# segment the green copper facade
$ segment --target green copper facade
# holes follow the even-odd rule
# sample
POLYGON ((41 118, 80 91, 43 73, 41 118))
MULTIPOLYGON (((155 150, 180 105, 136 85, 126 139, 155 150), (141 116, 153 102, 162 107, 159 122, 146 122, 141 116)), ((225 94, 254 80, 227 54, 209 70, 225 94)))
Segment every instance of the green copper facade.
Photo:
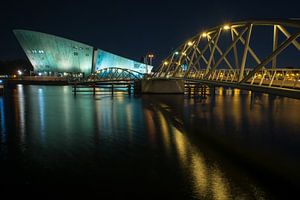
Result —
POLYGON ((90 74, 92 69, 93 57, 93 47, 85 44, 67 39, 52 35, 39 32, 32 31, 26 30, 14 30, 14 33, 34 68, 34 71, 39 72, 60 72, 79 73, 90 74))

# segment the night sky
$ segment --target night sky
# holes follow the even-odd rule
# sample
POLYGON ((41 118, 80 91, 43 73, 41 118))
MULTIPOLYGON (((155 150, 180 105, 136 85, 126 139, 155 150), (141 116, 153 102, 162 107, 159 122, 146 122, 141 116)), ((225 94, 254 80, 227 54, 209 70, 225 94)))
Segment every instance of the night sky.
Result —
POLYGON ((108 0, 104 1, 100 0, 95 1, 87 0, 78 2, 69 0, 61 1, 56 0, 24 1, 6 1, 1 1, 0 24, 1 24, 0 35, 0 60, 14 59, 19 58, 27 58, 22 50, 12 32, 13 29, 26 29, 44 32, 51 34, 82 42, 107 51, 140 61, 141 57, 152 51, 155 55, 154 64, 157 65, 175 48, 190 37, 196 34, 203 29, 211 27, 227 22, 246 19, 273 18, 300 18, 300 7, 296 1, 265 1, 261 0, 243 1, 218 1, 214 0, 198 1, 187 0, 177 1, 162 0, 158 1, 154 0, 150 1, 136 0, 108 0))

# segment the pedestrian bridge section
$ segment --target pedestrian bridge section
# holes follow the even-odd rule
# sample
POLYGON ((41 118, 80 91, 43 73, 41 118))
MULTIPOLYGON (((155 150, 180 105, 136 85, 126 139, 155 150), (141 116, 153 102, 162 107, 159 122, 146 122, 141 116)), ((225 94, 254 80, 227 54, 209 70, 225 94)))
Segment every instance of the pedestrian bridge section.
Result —
POLYGON ((200 32, 183 43, 168 56, 161 64, 156 72, 152 76, 153 79, 181 79, 186 81, 202 83, 220 86, 224 86, 242 88, 253 90, 261 90, 268 93, 285 94, 283 95, 292 94, 300 98, 300 62, 299 58, 300 46, 299 42, 300 30, 300 20, 249 20, 229 23, 220 25, 200 32))

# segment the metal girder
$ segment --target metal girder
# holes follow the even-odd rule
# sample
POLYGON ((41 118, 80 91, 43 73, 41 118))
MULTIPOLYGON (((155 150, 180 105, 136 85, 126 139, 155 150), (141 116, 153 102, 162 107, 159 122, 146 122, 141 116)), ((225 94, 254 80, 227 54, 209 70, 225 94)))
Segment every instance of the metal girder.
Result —
POLYGON ((275 50, 274 50, 272 54, 270 55, 263 61, 257 66, 254 69, 254 70, 249 73, 245 78, 238 82, 242 83, 245 82, 249 79, 259 70, 264 66, 270 62, 273 58, 273 57, 277 55, 281 52, 297 38, 300 36, 300 31, 299 31, 290 37, 284 42, 275 50))
POLYGON ((252 30, 253 24, 249 24, 248 26, 248 30, 246 40, 244 47, 244 51, 243 54, 240 68, 239 81, 242 80, 244 74, 244 70, 247 57, 249 46, 250 39, 252 30))
MULTIPOLYGON (((239 58, 238 57, 237 48, 235 44, 233 48, 234 54, 235 66, 237 70, 239 67, 239 60, 238 62, 239 58)), ((232 27, 231 30, 231 38, 233 43, 235 36, 235 34, 232 27)))
MULTIPOLYGON (((226 57, 225 55, 224 60, 230 69, 233 69, 232 65, 230 63, 226 57)), ((216 48, 218 52, 222 57, 223 53, 217 44, 216 43, 216 48)), ((212 42, 213 44, 215 43, 213 42, 212 42)))
MULTIPOLYGON (((257 63, 258 64, 261 62, 257 55, 255 53, 250 46, 249 44, 248 48, 249 52, 257 63)), ((246 43, 246 42, 243 38, 242 36, 240 39, 240 40, 244 46, 246 43)), ((233 32, 237 35, 239 34, 236 29, 232 28, 233 32)))
MULTIPOLYGON (((251 20, 247 21, 234 22, 229 24, 217 26, 204 31, 194 36, 186 41, 193 41, 192 45, 186 42, 179 46, 172 54, 167 57, 168 64, 162 64, 153 77, 186 78, 198 80, 203 80, 227 82, 233 82, 238 85, 243 85, 248 84, 272 87, 278 86, 278 82, 285 79, 286 83, 282 82, 284 88, 286 84, 291 82, 291 76, 295 82, 293 82, 294 87, 299 88, 300 82, 299 78, 300 70, 293 74, 284 71, 285 69, 277 68, 277 61, 278 57, 283 50, 289 46, 295 46, 296 50, 300 51, 300 44, 297 40, 300 34, 300 20, 251 20), (255 41, 257 36, 256 27, 267 27, 273 28, 273 35, 269 34, 269 38, 272 38, 272 44, 267 42, 265 44, 271 45, 271 48, 266 47, 263 52, 256 49, 256 52, 252 49, 256 42, 261 40, 255 41), (217 70, 222 62, 228 66, 229 70, 223 69, 217 70), (280 42, 280 33, 286 37, 286 41, 280 42), (175 51, 177 51, 181 54, 174 57, 175 51), (186 69, 182 70, 182 64, 187 65, 186 69), (267 55, 265 55, 268 49, 273 50, 267 55), (252 57, 255 63, 251 62, 248 56, 252 57), (272 63, 272 69, 277 70, 272 72, 270 63, 272 63), (230 35, 226 34, 226 30, 230 31, 230 35), (285 75, 280 78, 281 74, 285 75), (206 36, 207 40, 203 40, 206 36), (245 67, 251 67, 248 69, 245 67), (289 75, 290 77, 284 77, 289 75)), ((265 36, 263 33, 261 36, 265 36)))
POLYGON ((202 35, 200 35, 197 40, 195 44, 193 44, 193 48, 194 50, 191 57, 190 62, 189 62, 187 70, 184 76, 186 77, 186 76, 189 72, 190 71, 193 64, 192 62, 194 58, 197 51, 197 47, 202 37, 200 36, 202 35))
MULTIPOLYGON (((283 26, 279 25, 277 25, 278 29, 288 38, 292 36, 291 35, 283 26)), ((300 51, 300 44, 295 40, 291 43, 300 51)))
MULTIPOLYGON (((273 36, 273 51, 277 48, 278 42, 278 32, 277 25, 274 25, 273 36)), ((273 69, 276 68, 277 62, 277 58, 278 57, 274 56, 272 62, 272 67, 273 69)))
MULTIPOLYGON (((225 57, 230 51, 237 42, 242 35, 248 30, 248 27, 245 27, 245 28, 235 39, 227 49, 221 57, 211 69, 211 71, 215 70, 216 68, 222 61, 225 57)), ((207 73, 206 78, 208 75, 207 73)))
MULTIPOLYGON (((143 76, 143 74, 139 72, 127 69, 121 68, 104 68, 91 75, 98 80, 134 80, 141 79, 143 76)), ((89 80, 89 77, 88 78, 89 80)))
POLYGON ((211 54, 209 59, 208 62, 206 70, 207 73, 210 69, 212 67, 210 66, 214 56, 214 52, 219 39, 220 35, 222 31, 222 28, 220 28, 217 34, 216 40, 214 45, 211 51, 211 54))

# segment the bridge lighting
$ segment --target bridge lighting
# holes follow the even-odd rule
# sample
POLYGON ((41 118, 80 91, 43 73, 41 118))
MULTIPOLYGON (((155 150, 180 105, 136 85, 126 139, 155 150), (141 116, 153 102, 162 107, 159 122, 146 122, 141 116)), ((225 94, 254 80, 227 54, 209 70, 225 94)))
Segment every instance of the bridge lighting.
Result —
POLYGON ((205 31, 203 34, 202 32, 202 37, 207 37, 207 33, 205 31))
POLYGON ((168 65, 168 62, 166 61, 165 60, 163 64, 165 65, 168 65))
POLYGON ((228 25, 224 25, 223 28, 225 30, 229 30, 230 28, 230 26, 228 25))
POLYGON ((192 46, 193 44, 192 40, 191 42, 190 40, 187 44, 189 45, 187 46, 192 46))
POLYGON ((177 51, 173 53, 176 55, 178 55, 180 53, 177 51))
POLYGON ((186 56, 186 53, 184 52, 181 53, 183 54, 181 55, 186 56))

